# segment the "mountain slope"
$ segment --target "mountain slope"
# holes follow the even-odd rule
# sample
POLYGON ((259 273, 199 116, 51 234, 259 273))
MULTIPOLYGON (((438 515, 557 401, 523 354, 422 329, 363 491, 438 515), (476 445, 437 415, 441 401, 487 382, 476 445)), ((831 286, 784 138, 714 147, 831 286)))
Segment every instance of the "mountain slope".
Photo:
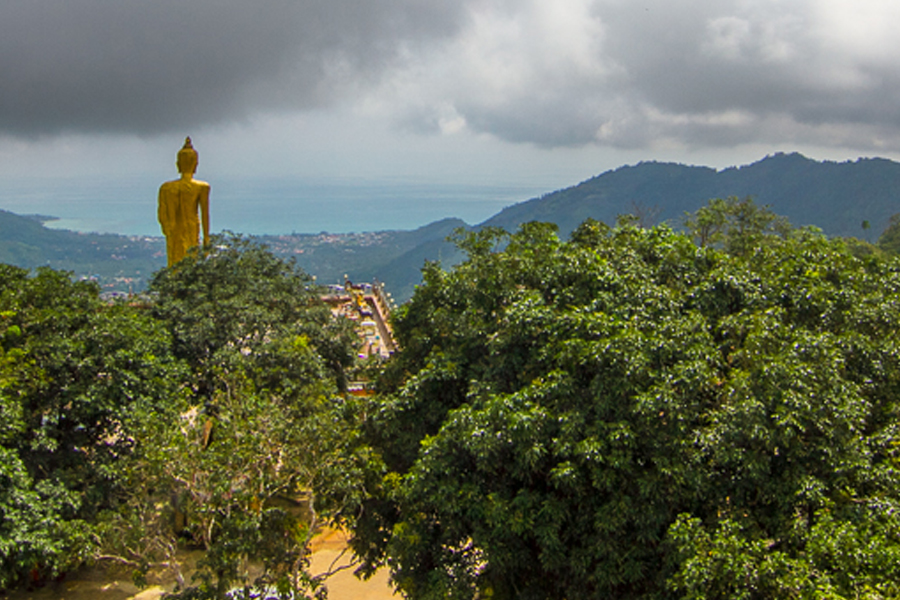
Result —
POLYGON ((104 289, 123 291, 143 289, 146 279, 152 272, 165 265, 165 243, 161 238, 134 237, 109 234, 88 234, 46 228, 35 219, 0 210, 0 262, 27 268, 45 266, 73 272, 76 277, 97 279, 104 289))
POLYGON ((864 159, 842 163, 814 161, 799 154, 775 154, 750 165, 718 171, 710 168, 667 163, 648 162, 609 171, 575 186, 509 207, 480 225, 500 226, 512 232, 519 224, 532 220, 553 221, 559 225, 561 235, 566 235, 586 218, 591 217, 612 224, 619 214, 641 212, 656 213, 656 220, 678 225, 685 212, 693 212, 713 197, 750 196, 759 204, 769 205, 774 212, 787 216, 795 226, 816 225, 829 235, 862 236, 862 220, 869 220, 875 237, 887 226, 890 215, 900 212, 900 164, 886 159, 864 159))

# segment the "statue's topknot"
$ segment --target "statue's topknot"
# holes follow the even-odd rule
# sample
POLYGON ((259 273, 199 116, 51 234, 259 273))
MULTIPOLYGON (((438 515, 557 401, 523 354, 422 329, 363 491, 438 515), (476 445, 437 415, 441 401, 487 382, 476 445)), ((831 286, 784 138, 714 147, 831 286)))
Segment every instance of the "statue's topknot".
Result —
POLYGON ((194 148, 193 148, 191 139, 188 135, 185 140, 184 144, 181 150, 179 150, 177 157, 177 165, 180 173, 190 172, 191 173, 195 172, 198 161, 198 154, 194 148))

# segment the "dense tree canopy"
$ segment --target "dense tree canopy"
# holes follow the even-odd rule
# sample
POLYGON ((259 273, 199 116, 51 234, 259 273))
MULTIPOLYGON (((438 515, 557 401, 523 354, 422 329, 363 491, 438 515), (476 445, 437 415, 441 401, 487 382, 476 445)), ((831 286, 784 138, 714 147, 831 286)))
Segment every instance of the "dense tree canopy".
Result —
POLYGON ((177 576, 184 597, 223 597, 236 587, 248 594, 265 590, 298 597, 318 591, 321 584, 306 573, 308 544, 315 518, 313 483, 321 470, 329 468, 339 438, 344 370, 352 364, 356 337, 349 323, 333 318, 310 278, 291 263, 277 259, 263 247, 227 235, 154 277, 148 298, 110 304, 101 300, 96 285, 70 282, 69 274, 43 269, 33 276, 23 269, 0 266, 0 590, 28 577, 42 579, 94 560, 128 566, 139 581, 153 567, 166 567, 177 576), (176 550, 186 544, 206 551, 191 580, 183 576, 176 550))
POLYGON ((892 216, 889 221, 889 225, 879 238, 878 245, 883 251, 896 255, 900 255, 900 213, 892 216))
POLYGON ((0 264, 0 488, 0 590, 25 574, 37 578, 55 574, 89 557, 96 545, 89 526, 99 512, 112 506, 119 486, 118 461, 132 451, 136 440, 127 434, 138 415, 164 413, 184 371, 170 353, 168 337, 163 327, 148 316, 123 305, 108 306, 100 300, 95 284, 72 283, 67 274, 43 268, 32 278, 26 270, 0 264))
MULTIPOLYGON (((291 366, 266 363, 276 357, 269 350, 281 340, 301 337, 307 340, 323 360, 331 378, 342 383, 345 369, 351 365, 353 354, 347 350, 356 338, 349 322, 333 319, 329 310, 319 299, 319 290, 312 278, 290 262, 277 258, 264 247, 239 236, 213 236, 212 244, 181 262, 174 268, 157 271, 148 289, 153 299, 152 312, 171 330, 175 353, 192 365, 199 394, 212 394, 215 388, 214 378, 239 356, 253 362, 257 374, 263 377, 282 376, 281 382, 268 381, 273 385, 290 385, 291 366)), ((294 377, 302 379, 301 373, 293 373, 294 377)))
POLYGON ((624 223, 614 229, 588 220, 562 243, 551 226, 531 222, 509 237, 494 229, 461 237, 469 259, 449 272, 430 264, 412 300, 400 309, 394 326, 402 352, 385 368, 358 447, 369 494, 342 517, 355 533, 354 548, 365 559, 364 572, 387 562, 399 587, 411 598, 879 598, 899 595, 900 527, 897 434, 900 388, 900 263, 854 258, 841 243, 807 231, 784 232, 752 247, 734 231, 725 251, 695 245, 690 238, 662 226, 647 230, 624 223))
POLYGON ((341 409, 344 372, 352 364, 357 338, 349 321, 333 317, 311 278, 291 263, 277 258, 261 246, 235 236, 220 236, 170 269, 158 271, 150 285, 151 311, 172 334, 174 353, 188 364, 191 374, 178 419, 165 428, 151 424, 141 432, 148 443, 133 481, 139 493, 131 498, 133 510, 119 530, 162 532, 166 542, 156 549, 143 550, 139 540, 121 549, 145 560, 150 556, 169 561, 176 533, 206 550, 192 593, 221 598, 231 586, 293 594, 315 592, 320 582, 310 580, 305 570, 315 508, 313 484, 320 471, 328 468, 342 430, 333 417, 341 409), (161 515, 151 509, 158 488, 176 493, 185 528, 175 532, 159 524, 161 515), (255 572, 249 561, 261 563, 264 569, 255 572))
POLYGON ((701 248, 709 245, 720 247, 730 254, 739 255, 748 254, 765 242, 772 239, 772 235, 786 236, 791 229, 789 221, 784 217, 776 214, 767 206, 758 206, 751 197, 741 199, 733 196, 725 199, 714 198, 694 213, 685 214, 684 227, 701 248))

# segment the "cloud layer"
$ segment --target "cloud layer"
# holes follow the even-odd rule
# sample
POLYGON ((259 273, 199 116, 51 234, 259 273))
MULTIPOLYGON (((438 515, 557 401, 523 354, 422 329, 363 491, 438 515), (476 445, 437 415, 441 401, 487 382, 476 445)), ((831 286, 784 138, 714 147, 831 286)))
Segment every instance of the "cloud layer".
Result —
POLYGON ((153 134, 190 125, 230 123, 263 112, 325 108, 335 103, 350 104, 411 130, 448 134, 467 131, 513 142, 553 147, 593 144, 622 148, 731 146, 752 143, 805 144, 893 151, 900 149, 900 49, 893 26, 900 21, 900 6, 893 0, 643 0, 277 0, 261 2, 153 0, 8 0, 0 6, 0 130, 21 137, 72 131, 153 134))
POLYGON ((463 15, 462 6, 449 0, 390 0, 375 3, 364 0, 266 0, 262 2, 211 0, 119 0, 7 0, 0 5, 0 131, 21 135, 69 132, 117 132, 150 134, 165 130, 241 119, 256 112, 275 109, 301 109, 325 105, 376 79, 391 64, 400 49, 427 40, 434 42, 454 33, 463 15))
POLYGON ((526 141, 548 146, 594 143, 629 148, 677 144, 688 146, 730 145, 763 142, 846 145, 864 148, 900 148, 900 71, 900 48, 890 24, 900 22, 900 6, 880 0, 719 0, 684 2, 664 0, 558 0, 551 2, 521 0, 511 8, 474 7, 470 26, 442 48, 438 56, 420 64, 420 73, 397 75, 407 96, 419 103, 407 113, 419 127, 436 126, 449 119, 512 141, 526 141))

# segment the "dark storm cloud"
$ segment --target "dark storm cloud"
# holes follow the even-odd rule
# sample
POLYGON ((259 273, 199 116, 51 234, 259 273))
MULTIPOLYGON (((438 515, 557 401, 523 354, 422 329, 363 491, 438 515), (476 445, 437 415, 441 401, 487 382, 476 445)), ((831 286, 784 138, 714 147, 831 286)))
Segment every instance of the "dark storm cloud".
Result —
POLYGON ((378 78, 400 50, 425 39, 440 39, 455 32, 463 13, 457 2, 435 0, 263 0, 257 1, 173 0, 7 0, 0 4, 0 131, 16 135, 53 134, 68 131, 146 133, 239 119, 259 110, 314 107, 331 101, 337 93, 378 78))
POLYGON ((305 109, 361 100, 366 110, 416 131, 486 133, 506 141, 552 147, 595 144, 635 149, 661 143, 699 146, 789 142, 900 150, 900 45, 894 29, 900 18, 900 4, 892 0, 487 0, 7 0, 0 4, 0 132, 25 136, 69 131, 143 133, 235 121, 264 111, 305 109))

